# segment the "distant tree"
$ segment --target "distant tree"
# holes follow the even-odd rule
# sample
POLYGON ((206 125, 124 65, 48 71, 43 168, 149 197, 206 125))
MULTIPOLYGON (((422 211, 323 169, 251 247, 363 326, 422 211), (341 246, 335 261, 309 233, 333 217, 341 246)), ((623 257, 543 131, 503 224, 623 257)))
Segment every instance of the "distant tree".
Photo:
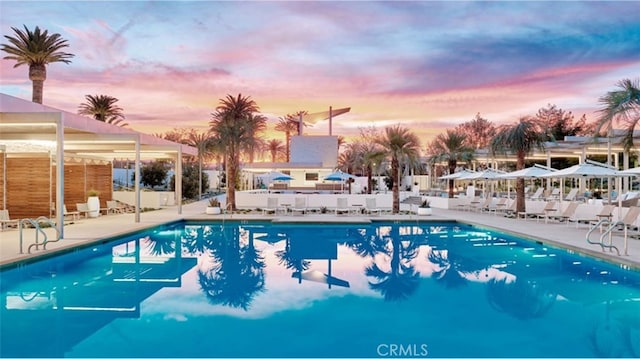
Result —
POLYGON ((298 120, 295 115, 289 114, 284 117, 280 117, 278 122, 275 127, 275 131, 280 131, 285 133, 285 146, 286 162, 290 162, 290 142, 292 134, 298 134, 299 129, 299 125, 298 120))
MULTIPOLYGON (((464 133, 448 129, 446 133, 437 135, 427 148, 427 151, 435 162, 446 162, 450 174, 454 173, 457 167, 459 161, 469 161, 473 159, 475 151, 473 147, 469 146, 464 133)), ((454 194, 454 180, 450 179, 448 183, 449 193, 449 198, 453 198, 454 194)))
POLYGON ((43 89, 47 74, 46 67, 49 63, 59 62, 70 63, 70 59, 75 55, 60 51, 60 50, 69 46, 66 40, 62 39, 60 34, 56 33, 49 35, 47 30, 41 31, 37 25, 33 33, 23 24, 25 32, 12 26, 12 29, 17 36, 15 37, 4 35, 10 44, 2 44, 1 50, 9 54, 3 58, 16 61, 14 68, 24 65, 29 66, 29 78, 32 82, 32 102, 43 104, 43 89))
POLYGON ((546 108, 542 108, 538 110, 536 117, 546 131, 548 139, 558 141, 563 140, 567 136, 575 136, 584 134, 587 129, 586 117, 582 117, 576 121, 571 111, 567 112, 556 107, 556 105, 548 104, 546 108))
POLYGON ((476 149, 487 148, 491 139, 496 134, 496 128, 493 123, 481 117, 480 113, 477 113, 473 120, 460 124, 454 128, 455 132, 464 136, 465 140, 465 146, 476 149))
POLYGON ((277 139, 272 139, 268 141, 267 141, 265 145, 265 150, 268 151, 271 157, 271 162, 276 162, 279 156, 280 155, 284 153, 285 146, 283 145, 282 141, 281 141, 277 139))
MULTIPOLYGON (((548 137, 542 123, 534 117, 521 117, 516 123, 504 125, 499 127, 497 133, 493 138, 490 145, 493 153, 515 154, 516 158, 516 170, 524 169, 526 156, 532 152, 536 148, 543 150, 548 137)), ((525 212, 524 178, 518 178, 516 181, 516 212, 525 212)))
MULTIPOLYGON (((209 188, 208 176, 199 172, 197 163, 193 162, 185 162, 182 166, 182 197, 186 199, 197 199, 199 194, 200 177, 202 174, 202 184, 204 188, 209 188)), ((171 177, 170 188, 175 189, 175 175, 171 177)))
POLYGON ((123 109, 115 104, 119 101, 117 98, 107 95, 85 95, 86 102, 79 105, 78 114, 90 116, 94 118, 95 120, 111 124, 121 127, 129 126, 124 121, 125 117, 123 113, 123 109))
POLYGON ((392 209, 393 213, 398 213, 400 205, 399 196, 399 174, 402 163, 410 164, 415 162, 419 157, 419 153, 420 143, 418 137, 408 129, 400 125, 396 125, 385 128, 385 132, 376 141, 385 152, 385 155, 389 158, 391 165, 391 175, 394 180, 392 190, 392 209))
MULTIPOLYGON (((154 161, 142 166, 140 170, 140 179, 141 185, 152 188, 164 185, 166 181, 168 173, 167 163, 163 161, 154 161)), ((132 175, 132 179, 134 179, 134 175, 132 175)))

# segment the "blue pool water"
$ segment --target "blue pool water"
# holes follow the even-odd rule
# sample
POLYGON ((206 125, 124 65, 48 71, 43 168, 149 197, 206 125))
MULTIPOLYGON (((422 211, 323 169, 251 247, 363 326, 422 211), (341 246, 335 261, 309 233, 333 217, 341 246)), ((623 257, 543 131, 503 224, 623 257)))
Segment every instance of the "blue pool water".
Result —
POLYGON ((370 224, 272 224, 268 222, 242 222, 210 223, 187 222, 161 227, 75 252, 1 272, 0 357, 436 357, 640 357, 640 273, 558 249, 489 230, 455 223, 377 222, 370 224))

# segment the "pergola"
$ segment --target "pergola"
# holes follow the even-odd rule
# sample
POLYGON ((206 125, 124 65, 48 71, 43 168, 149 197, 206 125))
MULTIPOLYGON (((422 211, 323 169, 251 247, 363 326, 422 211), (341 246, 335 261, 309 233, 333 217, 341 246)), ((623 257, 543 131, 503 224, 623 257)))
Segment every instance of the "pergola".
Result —
MULTIPOLYGON (((85 188, 89 181, 99 189, 108 190, 110 199, 113 187, 112 180, 112 162, 114 158, 131 160, 134 164, 135 192, 135 222, 140 222, 140 164, 142 160, 166 159, 175 161, 175 187, 178 213, 182 212, 181 189, 182 168, 181 163, 182 157, 197 156, 197 149, 125 128, 101 122, 93 119, 6 95, 0 93, 0 156, 2 175, 2 209, 12 205, 11 198, 18 198, 27 201, 43 201, 46 196, 40 188, 28 188, 20 187, 20 181, 37 181, 39 175, 46 179, 38 182, 43 185, 55 181, 55 196, 51 192, 47 198, 55 198, 56 223, 63 238, 65 192, 70 192, 69 183, 65 183, 65 176, 70 178, 76 175, 73 171, 64 170, 75 162, 81 162, 94 169, 84 171, 85 188), (11 189, 6 185, 13 176, 16 180, 10 183, 18 183, 11 189), (52 173, 41 173, 47 167, 52 173), (38 167, 38 159, 42 159, 42 166, 38 167)), ((50 203, 47 199, 46 208, 50 208, 50 203)), ((34 207, 38 203, 27 203, 34 207)))

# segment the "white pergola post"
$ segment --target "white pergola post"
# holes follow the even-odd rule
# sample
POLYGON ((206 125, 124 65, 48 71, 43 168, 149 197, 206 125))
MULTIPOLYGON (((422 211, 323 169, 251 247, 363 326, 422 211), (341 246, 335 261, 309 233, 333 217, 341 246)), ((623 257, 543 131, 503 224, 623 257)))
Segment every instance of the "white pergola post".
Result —
POLYGON ((141 158, 140 153, 141 147, 139 134, 135 138, 135 153, 134 174, 134 178, 135 184, 134 182, 135 204, 135 222, 138 223, 140 222, 140 207, 141 203, 140 186, 140 162, 141 158))
POLYGON ((56 225, 59 231, 60 238, 64 238, 64 160, 64 114, 61 112, 56 120, 56 181, 56 225))

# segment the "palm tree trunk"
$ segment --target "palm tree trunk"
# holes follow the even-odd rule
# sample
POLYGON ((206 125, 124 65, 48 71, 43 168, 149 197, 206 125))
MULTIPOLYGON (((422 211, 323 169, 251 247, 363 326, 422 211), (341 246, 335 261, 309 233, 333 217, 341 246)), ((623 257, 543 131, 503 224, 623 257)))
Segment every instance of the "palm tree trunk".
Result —
MULTIPOLYGON (((450 179, 448 180, 449 198, 454 198, 454 179, 450 179)), ((455 170, 457 166, 457 161, 452 160, 448 162, 449 171, 449 175, 455 173, 455 170)))
POLYGON ((367 180, 367 194, 372 194, 372 184, 373 186, 372 179, 372 170, 371 166, 367 166, 366 168, 367 180))
POLYGON ((32 82, 32 101, 36 103, 43 104, 43 92, 44 82, 46 78, 46 68, 44 64, 32 64, 29 68, 29 77, 32 82))
POLYGON ((391 162, 391 175, 393 179, 392 192, 392 207, 393 213, 399 213, 399 203, 400 205, 399 196, 399 181, 398 177, 399 171, 399 164, 397 158, 393 158, 391 162))

